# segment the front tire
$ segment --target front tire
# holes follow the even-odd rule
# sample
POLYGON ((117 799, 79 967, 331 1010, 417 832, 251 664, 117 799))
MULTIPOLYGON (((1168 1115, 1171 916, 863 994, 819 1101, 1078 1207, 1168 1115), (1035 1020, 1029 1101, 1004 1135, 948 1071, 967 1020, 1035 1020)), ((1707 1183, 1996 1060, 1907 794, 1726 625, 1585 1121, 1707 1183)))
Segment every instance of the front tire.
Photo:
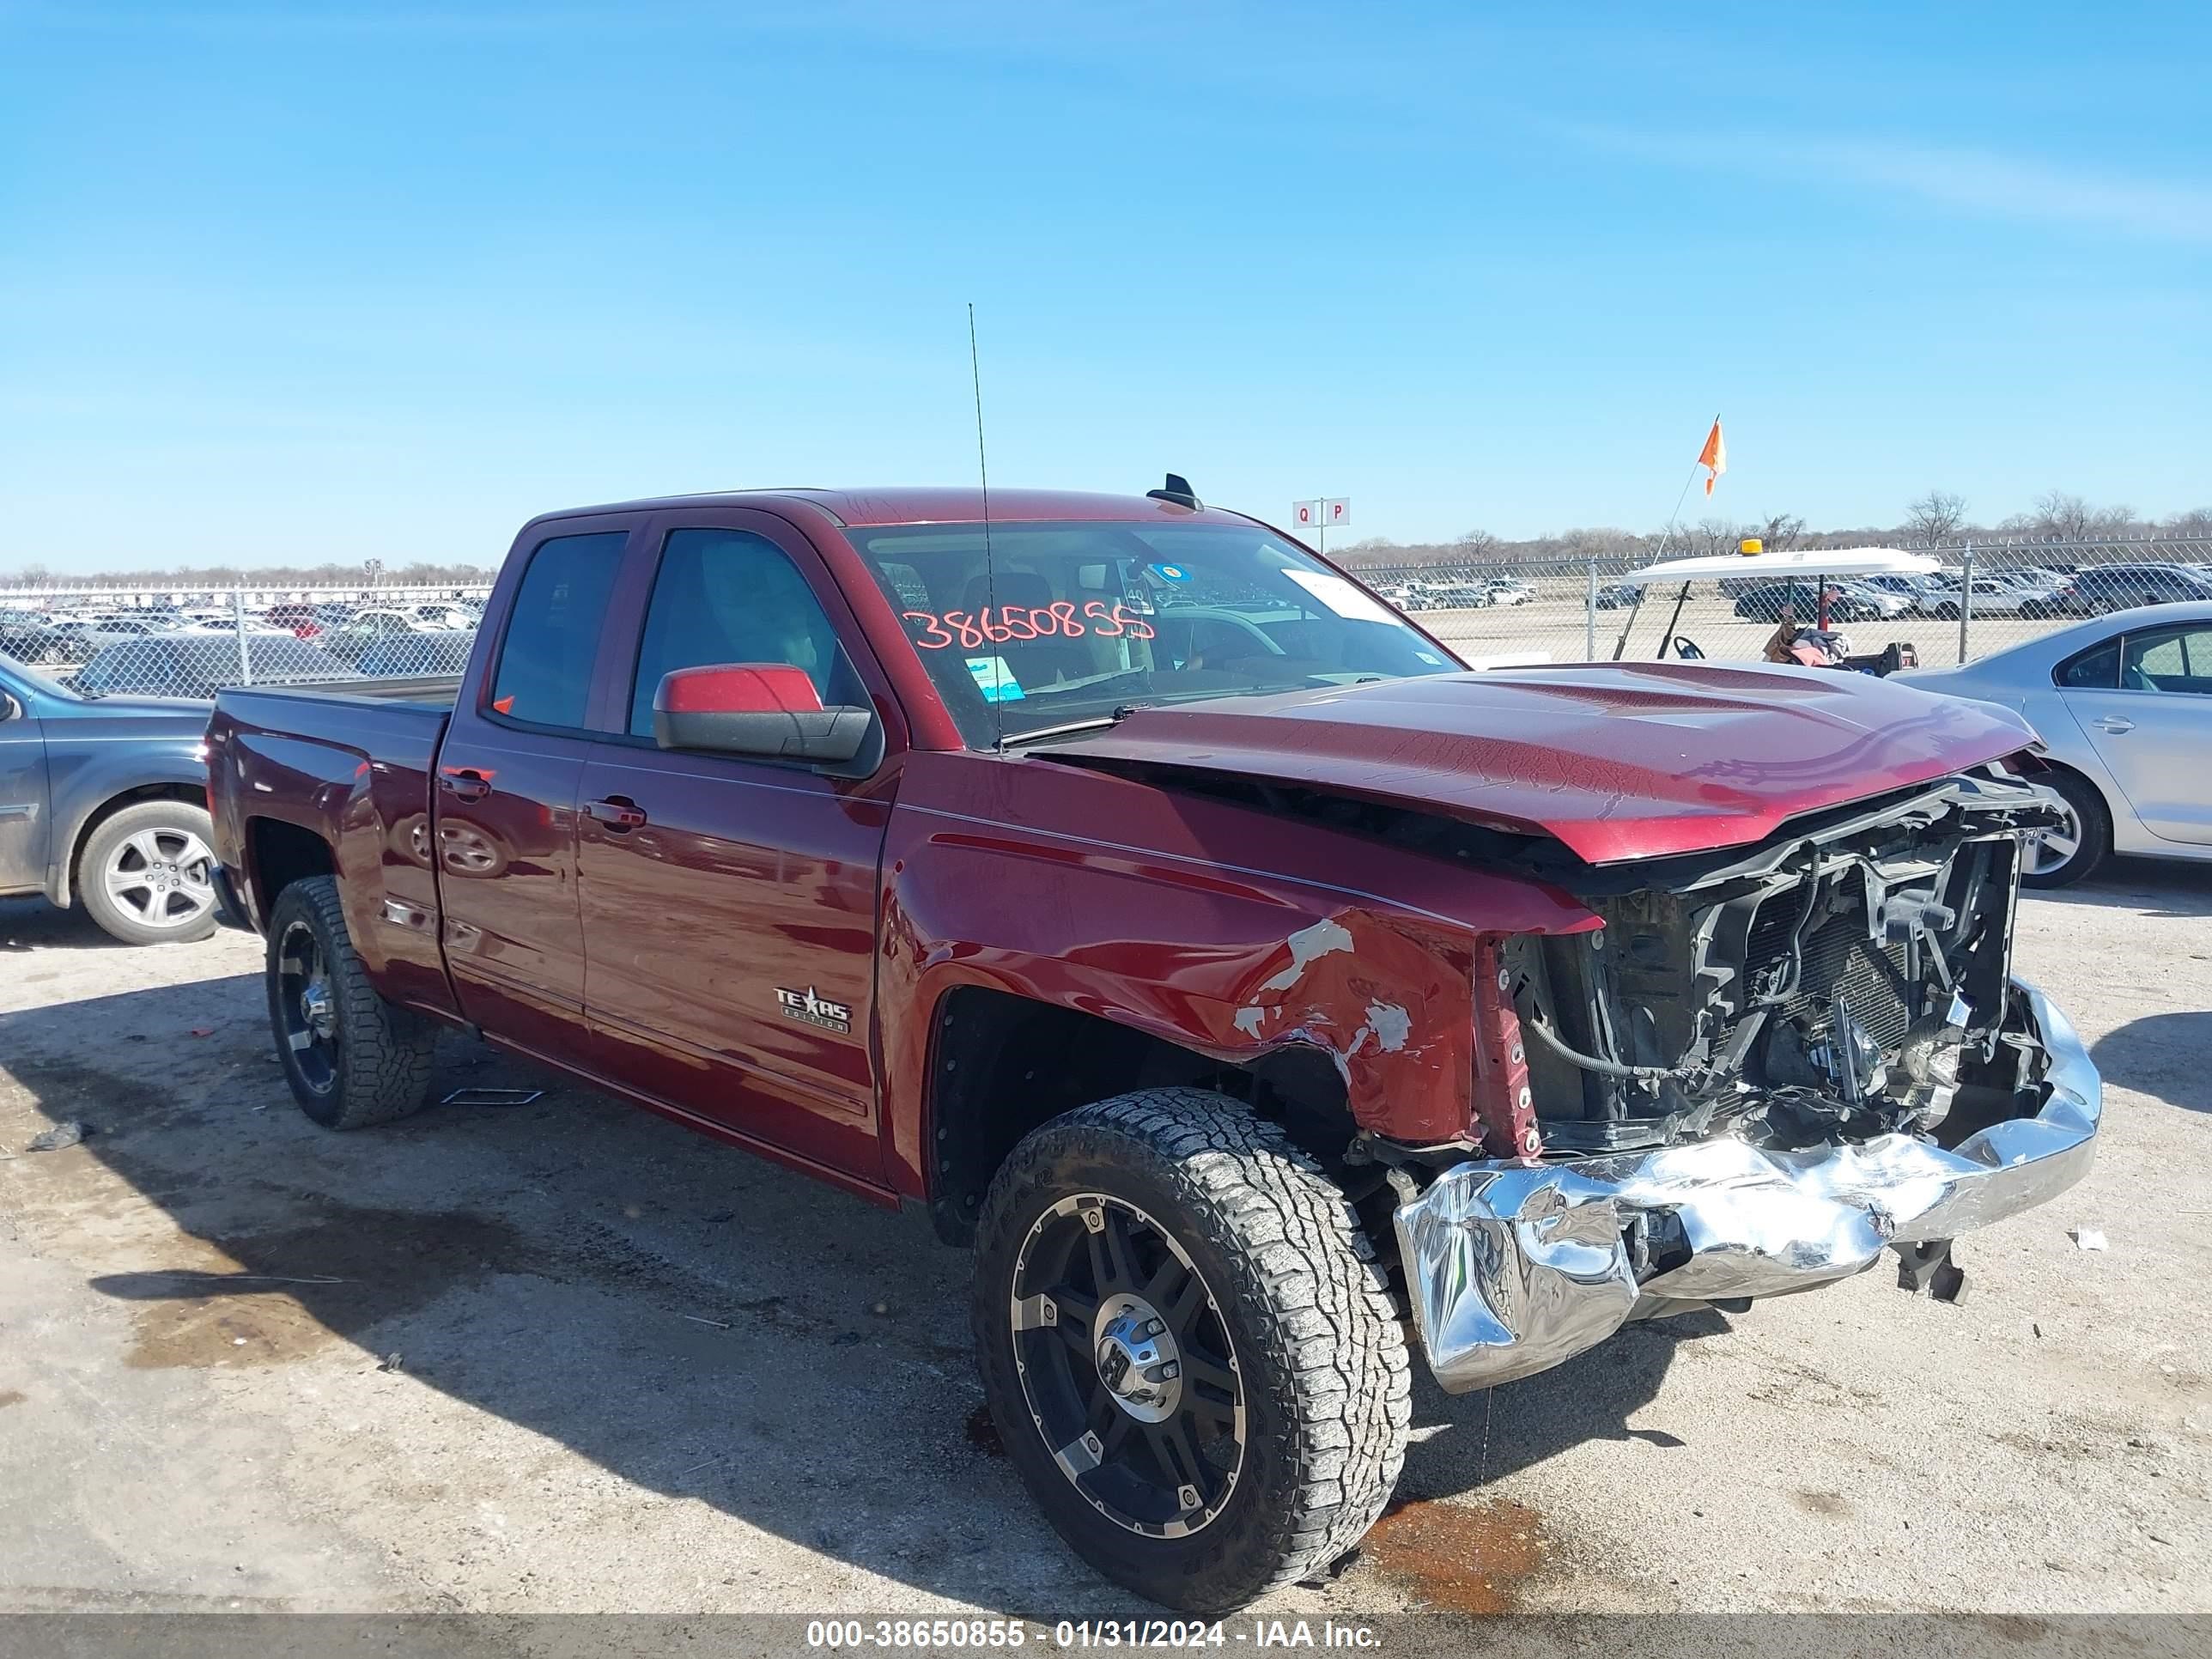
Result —
POLYGON ((204 808, 182 801, 156 799, 124 808, 101 822, 85 842, 78 866, 78 895, 88 916, 104 931, 123 943, 133 945, 194 942, 211 936, 218 926, 210 817, 204 808))
POLYGON ((1401 1468, 1410 1414, 1410 1365, 1402 1325, 1370 1243, 1344 1194, 1280 1132, 1229 1097, 1191 1087, 1128 1093, 1070 1112, 1023 1139, 995 1176, 981 1215, 973 1320, 984 1388, 996 1427, 1031 1496, 1070 1547, 1109 1578, 1164 1606, 1208 1614, 1232 1609, 1274 1586, 1311 1576, 1353 1547, 1381 1513, 1401 1468))
POLYGON ((425 1105, 433 1067, 436 1029, 425 1017, 387 1002, 376 992, 347 932, 335 878, 318 876, 285 887, 272 908, 267 938, 266 983, 273 1039, 294 1097, 308 1118, 330 1129, 351 1130, 406 1116, 425 1105))
POLYGON ((2069 821, 2058 829, 2028 835, 2021 847, 2021 884, 2031 889, 2054 889, 2071 884, 2091 875, 2111 851, 2112 829, 2108 809, 2096 787, 2077 773, 2061 770, 2051 773, 2046 783, 2065 803, 2069 821))

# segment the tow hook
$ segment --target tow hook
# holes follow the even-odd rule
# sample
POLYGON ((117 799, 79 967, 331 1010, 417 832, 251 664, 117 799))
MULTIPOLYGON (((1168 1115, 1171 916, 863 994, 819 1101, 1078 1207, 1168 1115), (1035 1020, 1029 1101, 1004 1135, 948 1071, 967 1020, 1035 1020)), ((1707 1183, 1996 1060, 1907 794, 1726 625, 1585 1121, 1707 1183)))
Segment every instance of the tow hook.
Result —
POLYGON ((1894 1246, 1899 1257, 1898 1287, 1913 1294, 1927 1289, 1935 1300, 1954 1304, 1965 1299, 1966 1275, 1952 1259, 1953 1240, 1943 1239, 1894 1246))

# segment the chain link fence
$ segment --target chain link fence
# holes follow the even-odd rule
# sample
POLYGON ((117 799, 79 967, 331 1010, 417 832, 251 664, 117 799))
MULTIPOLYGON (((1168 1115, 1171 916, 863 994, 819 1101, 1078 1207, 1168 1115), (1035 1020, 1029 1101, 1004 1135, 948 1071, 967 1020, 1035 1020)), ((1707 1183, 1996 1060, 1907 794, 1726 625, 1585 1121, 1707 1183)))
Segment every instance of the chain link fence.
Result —
POLYGON ((483 614, 487 585, 334 588, 242 587, 195 590, 105 586, 0 586, 0 652, 48 678, 88 695, 210 697, 222 687, 255 684, 306 684, 358 678, 459 675, 466 665, 483 614))
MULTIPOLYGON (((225 685, 459 675, 471 654, 488 586, 171 589, 108 586, 0 587, 0 652, 86 694, 209 697, 225 685)), ((1625 659, 1653 659, 1668 635, 1692 641, 1707 659, 1759 660, 1787 604, 1808 623, 1818 610, 1815 580, 1762 575, 1758 556, 1744 558, 1742 575, 1696 582, 1670 630, 1679 585, 1638 593, 1626 574, 1651 561, 1641 553, 1603 557, 1497 557, 1468 563, 1352 564, 1360 576, 1476 665, 1612 659, 1626 628, 1625 659)), ((2212 539, 2158 538, 2126 541, 1960 544, 1929 549, 1944 567, 1936 576, 1838 578, 1830 583, 1830 615, 1856 654, 1909 642, 1925 665, 1968 660, 2082 617, 2146 604, 2212 597, 2212 539)))
MULTIPOLYGON (((1761 574, 1759 556, 1744 557, 1742 575, 1695 582, 1673 629, 1668 629, 1680 584, 1652 584, 1640 593, 1626 574, 1653 562, 1647 553, 1527 559, 1505 554, 1470 563, 1382 564, 1348 560, 1346 566, 1476 665, 1612 659, 1626 627, 1625 659, 1653 659, 1669 635, 1692 641, 1707 659, 1759 660, 1787 605, 1808 625, 1817 613, 1818 577, 1761 574)), ((1965 543, 1912 550, 1933 554, 1943 565, 1937 575, 1832 578, 1830 617, 1856 654, 1876 654, 1893 643, 1911 643, 1923 665, 1965 662, 2087 617, 2148 604, 2212 598, 2212 538, 2148 538, 2088 543, 1965 543)))

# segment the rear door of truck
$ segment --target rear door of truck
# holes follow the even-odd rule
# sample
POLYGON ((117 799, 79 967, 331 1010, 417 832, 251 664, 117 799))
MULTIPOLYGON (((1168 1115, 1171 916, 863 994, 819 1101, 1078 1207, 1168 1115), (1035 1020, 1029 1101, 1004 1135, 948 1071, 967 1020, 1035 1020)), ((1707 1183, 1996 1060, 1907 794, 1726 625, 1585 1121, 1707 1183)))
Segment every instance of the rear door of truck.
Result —
POLYGON ((597 1048, 594 1069, 665 1103, 817 1164, 876 1180, 881 1170, 871 1045, 879 859, 906 736, 896 703, 836 582, 807 538, 781 518, 756 509, 710 507, 655 514, 633 544, 618 591, 619 632, 610 635, 599 732, 584 759, 577 840, 586 962, 585 998, 597 1048), (675 669, 717 663, 783 663, 806 669, 826 704, 874 705, 885 725, 884 757, 867 778, 831 776, 805 764, 659 750, 653 738, 653 700, 662 676, 675 669))
POLYGON ((580 781, 592 741, 587 725, 613 593, 639 515, 617 514, 540 524, 510 555, 492 605, 500 632, 483 657, 483 672, 465 684, 439 755, 433 809, 444 950, 463 1015, 511 1043, 556 1061, 588 1069, 591 1059, 583 1013, 585 956, 577 889, 576 828, 580 781))

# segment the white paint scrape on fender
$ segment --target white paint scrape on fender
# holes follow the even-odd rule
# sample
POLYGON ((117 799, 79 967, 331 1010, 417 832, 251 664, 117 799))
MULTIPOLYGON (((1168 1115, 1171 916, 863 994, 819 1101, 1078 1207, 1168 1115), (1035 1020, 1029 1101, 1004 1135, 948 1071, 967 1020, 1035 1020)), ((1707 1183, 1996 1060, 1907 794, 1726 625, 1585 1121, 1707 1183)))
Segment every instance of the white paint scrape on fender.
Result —
POLYGON ((1282 991, 1294 985, 1314 960, 1337 951, 1350 951, 1354 948, 1352 935, 1340 923, 1326 918, 1288 936, 1285 942, 1292 956, 1289 965, 1261 984, 1261 991, 1282 991))

